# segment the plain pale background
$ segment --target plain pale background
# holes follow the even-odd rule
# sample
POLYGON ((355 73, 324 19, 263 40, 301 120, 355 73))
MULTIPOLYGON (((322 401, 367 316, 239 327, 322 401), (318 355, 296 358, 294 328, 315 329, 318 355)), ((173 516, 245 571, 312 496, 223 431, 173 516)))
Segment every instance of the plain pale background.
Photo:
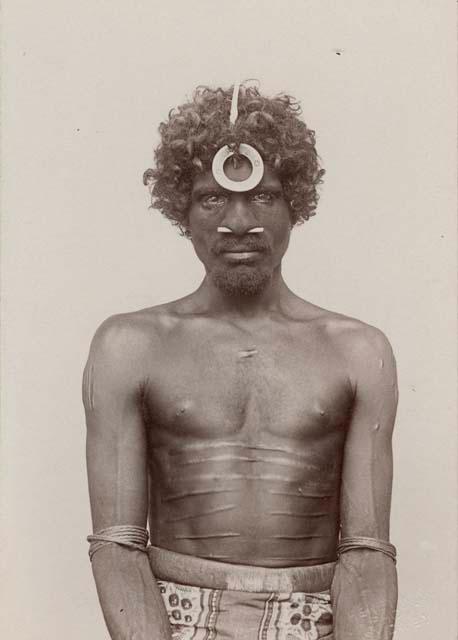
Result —
POLYGON ((320 305, 360 318, 386 331, 397 355, 401 393, 395 440, 395 478, 392 515, 392 540, 398 546, 400 593, 396 640, 453 640, 456 636, 456 472, 457 468, 455 338, 455 2, 437 0, 322 0, 190 2, 14 0, 4 2, 3 95, 3 336, 2 507, 3 637, 15 640, 103 640, 107 638, 92 579, 85 538, 90 529, 84 457, 85 433, 80 395, 81 374, 93 331, 107 315, 148 306, 184 295, 198 285, 203 272, 189 245, 157 212, 147 210, 148 198, 140 177, 150 164, 159 122, 199 84, 226 85, 243 78, 258 78, 265 93, 290 92, 302 101, 305 120, 316 130, 319 151, 327 171, 317 217, 295 231, 284 270, 287 282, 300 295, 320 305))

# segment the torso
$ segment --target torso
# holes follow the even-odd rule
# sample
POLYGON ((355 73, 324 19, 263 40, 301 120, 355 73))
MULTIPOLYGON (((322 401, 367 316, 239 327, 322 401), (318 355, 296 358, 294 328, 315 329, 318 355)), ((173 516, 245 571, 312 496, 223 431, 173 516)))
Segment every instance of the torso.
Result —
POLYGON ((265 566, 286 566, 317 564, 334 560, 339 526, 340 475, 346 430, 352 410, 353 394, 344 357, 336 341, 334 327, 339 325, 339 317, 301 302, 292 314, 274 314, 257 323, 241 326, 229 320, 188 312, 177 303, 138 313, 138 325, 145 334, 156 335, 150 357, 145 358, 141 398, 148 437, 150 470, 150 529, 153 544, 180 552, 227 562, 265 566))

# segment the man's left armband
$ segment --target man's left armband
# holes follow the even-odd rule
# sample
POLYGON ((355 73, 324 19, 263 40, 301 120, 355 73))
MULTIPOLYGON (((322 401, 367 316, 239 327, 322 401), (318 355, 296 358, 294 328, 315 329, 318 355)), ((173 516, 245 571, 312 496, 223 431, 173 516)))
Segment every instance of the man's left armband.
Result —
POLYGON ((361 548, 369 549, 383 553, 391 558, 396 564, 396 549, 394 545, 387 541, 374 538, 359 536, 355 536, 353 537, 346 537, 341 539, 337 547, 337 552, 338 556, 348 551, 361 548))
POLYGON ((90 544, 89 551, 89 555, 91 562, 94 553, 107 544, 117 544, 142 551, 146 553, 149 535, 147 530, 142 527, 129 525, 117 525, 100 530, 87 537, 87 540, 90 544))

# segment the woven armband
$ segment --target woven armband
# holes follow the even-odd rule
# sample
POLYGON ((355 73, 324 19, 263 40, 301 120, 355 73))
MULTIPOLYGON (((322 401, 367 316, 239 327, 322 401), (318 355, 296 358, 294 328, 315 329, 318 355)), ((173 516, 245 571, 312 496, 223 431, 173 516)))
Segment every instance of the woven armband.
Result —
POLYGON ((383 553, 391 558, 396 564, 396 547, 387 541, 374 538, 358 536, 348 537, 341 539, 337 547, 337 553, 340 557, 341 554, 351 550, 363 548, 369 549, 383 553))
POLYGON ((142 527, 127 525, 117 525, 100 530, 87 537, 87 541, 90 543, 89 552, 89 557, 91 561, 93 556, 99 549, 108 544, 116 544, 146 552, 149 535, 147 530, 142 527))

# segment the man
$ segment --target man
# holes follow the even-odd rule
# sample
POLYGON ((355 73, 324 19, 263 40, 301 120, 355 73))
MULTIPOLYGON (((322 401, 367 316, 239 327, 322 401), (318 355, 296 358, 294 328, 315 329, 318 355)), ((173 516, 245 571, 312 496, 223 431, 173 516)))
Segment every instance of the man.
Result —
POLYGON ((156 167, 144 174, 156 206, 189 237, 207 274, 197 291, 178 301, 107 319, 95 334, 84 376, 83 391, 88 430, 87 455, 94 535, 90 536, 92 565, 103 613, 112 639, 158 640, 171 637, 198 640, 218 638, 259 639, 388 640, 392 637, 397 596, 394 547, 388 542, 392 468, 391 438, 397 402, 395 363, 390 347, 382 332, 356 320, 320 308, 292 294, 282 278, 281 266, 292 228, 314 214, 321 175, 313 132, 300 120, 298 105, 288 96, 265 98, 256 88, 237 85, 229 90, 200 88, 160 126, 161 143, 156 152, 156 167), (146 547, 148 519, 151 545, 146 547))

